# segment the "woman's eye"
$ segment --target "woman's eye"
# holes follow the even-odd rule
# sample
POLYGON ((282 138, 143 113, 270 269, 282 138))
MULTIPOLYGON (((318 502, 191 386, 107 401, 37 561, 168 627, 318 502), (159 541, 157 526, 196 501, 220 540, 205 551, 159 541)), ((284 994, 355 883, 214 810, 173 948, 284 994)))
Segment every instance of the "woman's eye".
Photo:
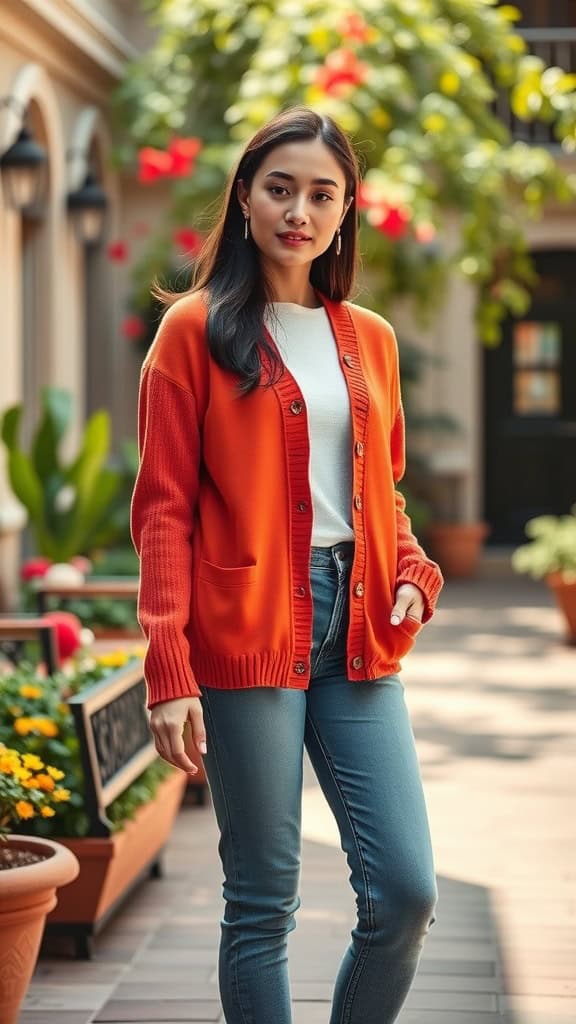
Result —
POLYGON ((320 199, 323 201, 332 199, 331 195, 327 193, 317 193, 315 196, 316 199, 320 199))
POLYGON ((287 191, 284 187, 280 186, 271 186, 269 190, 271 193, 276 195, 287 191))

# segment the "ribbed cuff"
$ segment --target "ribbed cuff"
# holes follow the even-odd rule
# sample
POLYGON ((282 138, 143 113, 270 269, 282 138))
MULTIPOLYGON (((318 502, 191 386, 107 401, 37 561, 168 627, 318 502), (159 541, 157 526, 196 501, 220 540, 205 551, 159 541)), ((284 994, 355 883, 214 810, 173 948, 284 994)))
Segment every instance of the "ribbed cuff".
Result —
POLYGON ((444 582, 440 569, 435 563, 430 564, 426 562, 418 561, 404 565, 396 580, 396 587, 403 583, 411 583, 419 587, 424 597, 425 605, 422 620, 423 624, 429 621, 434 613, 436 602, 444 582))
POLYGON ((149 645, 144 662, 144 671, 148 696, 147 705, 149 709, 158 703, 169 700, 201 696, 201 692, 192 671, 187 653, 183 648, 187 646, 185 641, 179 644, 174 636, 162 636, 149 645))

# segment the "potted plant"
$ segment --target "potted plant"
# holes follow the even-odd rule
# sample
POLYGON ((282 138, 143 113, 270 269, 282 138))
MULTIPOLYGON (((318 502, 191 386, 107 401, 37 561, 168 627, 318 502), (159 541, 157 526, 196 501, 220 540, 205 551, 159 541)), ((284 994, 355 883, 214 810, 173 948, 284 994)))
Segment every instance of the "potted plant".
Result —
POLYGON ((474 576, 478 570, 483 543, 489 532, 489 525, 482 520, 471 519, 466 513, 463 493, 465 475, 468 469, 465 453, 455 449, 438 449, 431 460, 433 504, 434 510, 431 521, 425 528, 425 542, 430 555, 439 563, 445 578, 469 578, 474 576))
MULTIPOLYGON (((80 863, 79 877, 70 885, 66 899, 49 913, 47 930, 74 934, 77 938, 76 949, 80 955, 88 956, 90 936, 98 931, 134 884, 159 865, 159 859, 180 804, 187 777, 155 756, 147 756, 146 765, 105 809, 109 828, 95 835, 85 797, 87 780, 80 742, 69 701, 77 695, 109 687, 112 700, 126 678, 131 685, 142 681, 142 660, 129 651, 117 651, 92 656, 84 652, 69 660, 64 670, 49 676, 41 676, 30 663, 23 662, 3 676, 0 691, 0 740, 24 755, 34 755, 66 774, 68 798, 57 818, 38 816, 31 824, 35 837, 53 838, 73 852, 80 863)), ((132 704, 129 710, 131 727, 135 709, 132 704)))
MULTIPOLYGON (((19 441, 23 405, 19 402, 0 415, 0 437, 6 449, 8 480, 25 518, 34 544, 35 556, 22 566, 22 611, 35 608, 37 583, 50 577, 71 587, 82 585, 87 574, 92 578, 111 574, 138 577, 137 561, 131 542, 129 525, 130 501, 138 465, 138 450, 134 439, 124 439, 117 457, 110 456, 110 415, 105 409, 96 411, 85 424, 78 451, 68 464, 61 459, 60 449, 70 425, 72 416, 72 395, 64 389, 49 387, 42 390, 42 415, 27 451, 19 441), (118 552, 115 558, 108 557, 110 552, 118 552)), ((106 594, 89 599, 66 600, 66 607, 97 633, 123 637, 141 635, 136 619, 135 600, 122 600, 106 594)), ((58 608, 57 599, 49 601, 49 608, 58 608)))
POLYGON ((32 753, 21 753, 0 743, 0 1024, 16 1024, 20 1007, 35 966, 47 915, 57 904, 56 890, 72 882, 78 875, 79 865, 75 855, 63 845, 45 838, 8 833, 9 826, 36 820, 51 821, 69 798, 70 792, 62 783, 68 781, 63 772, 32 753))
POLYGON ((566 642, 571 645, 576 645, 576 502, 571 506, 570 513, 562 516, 544 515, 530 519, 525 525, 524 532, 531 539, 530 543, 521 546, 512 553, 512 568, 519 573, 527 573, 536 579, 544 579, 554 594, 557 605, 564 617, 566 628, 566 642))

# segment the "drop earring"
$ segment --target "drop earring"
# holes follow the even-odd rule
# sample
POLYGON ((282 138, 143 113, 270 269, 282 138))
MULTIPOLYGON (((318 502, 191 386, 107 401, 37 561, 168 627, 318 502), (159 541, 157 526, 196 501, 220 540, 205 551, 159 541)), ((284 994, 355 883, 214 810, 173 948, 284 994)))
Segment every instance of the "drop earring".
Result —
POLYGON ((248 240, 249 236, 249 217, 245 216, 244 236, 244 240, 248 240))
POLYGON ((341 252, 341 235, 340 228, 337 229, 336 238, 336 254, 339 256, 341 252))

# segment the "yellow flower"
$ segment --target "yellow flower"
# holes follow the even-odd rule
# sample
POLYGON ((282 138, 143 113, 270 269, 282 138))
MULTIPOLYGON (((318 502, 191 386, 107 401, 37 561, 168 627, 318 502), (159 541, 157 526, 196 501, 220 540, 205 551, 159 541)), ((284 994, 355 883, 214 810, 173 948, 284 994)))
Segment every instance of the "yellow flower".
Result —
POLYGON ((28 801, 20 800, 15 804, 15 810, 17 814, 20 819, 28 819, 34 817, 34 809, 32 804, 28 801))
POLYGON ((30 718, 26 717, 19 717, 14 723, 14 728, 17 733, 22 736, 28 735, 28 733, 34 728, 33 724, 34 720, 30 718))
POLYGON ((63 788, 56 788, 53 793, 53 800, 56 802, 63 802, 69 800, 70 796, 70 790, 63 788))
POLYGON ((64 772, 52 766, 47 766, 46 770, 49 776, 56 781, 61 780, 64 776, 64 772))
POLYGON ((25 684, 20 687, 19 692, 22 697, 29 699, 33 699, 38 698, 42 696, 42 692, 40 688, 33 685, 25 684))
MULTIPOLYGON (((44 768, 44 763, 37 754, 26 753, 22 755, 22 760, 25 767, 38 772, 44 768)), ((50 768, 46 769, 50 772, 50 768)))
POLYGON ((41 809, 41 816, 46 818, 53 817, 55 813, 54 809, 48 806, 43 806, 41 809))
POLYGON ((55 783, 53 779, 47 774, 38 774, 35 778, 35 787, 44 791, 49 792, 53 791, 55 787, 55 783))
POLYGON ((13 774, 15 769, 19 767, 19 762, 17 756, 16 757, 11 753, 0 753, 0 772, 9 775, 13 774))
POLYGON ((58 733, 58 727, 54 722, 47 718, 38 718, 33 721, 35 721, 36 727, 41 734, 47 737, 55 737, 58 733))
POLYGON ((36 788, 36 781, 34 776, 30 776, 28 779, 24 780, 22 784, 25 788, 32 789, 36 788))
POLYGON ((32 774, 30 770, 26 768, 20 766, 16 766, 13 770, 13 776, 17 779, 24 782, 30 778, 32 774))
POLYGON ((128 656, 124 650, 119 649, 111 652, 101 654, 96 657, 97 663, 105 667, 120 667, 124 665, 128 659, 128 656))

